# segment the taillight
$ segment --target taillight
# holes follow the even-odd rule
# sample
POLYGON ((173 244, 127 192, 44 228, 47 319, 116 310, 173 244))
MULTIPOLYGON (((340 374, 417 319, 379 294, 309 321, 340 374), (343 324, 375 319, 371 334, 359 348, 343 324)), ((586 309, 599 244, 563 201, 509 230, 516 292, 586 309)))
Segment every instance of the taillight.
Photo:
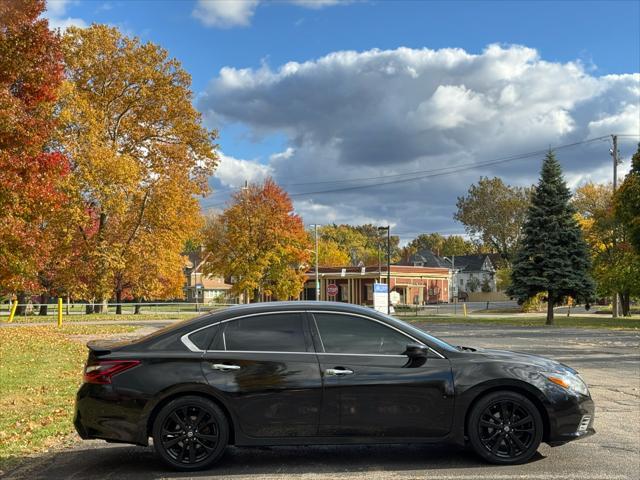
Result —
POLYGON ((105 360, 85 366, 84 377, 84 383, 103 384, 110 384, 113 376, 134 367, 141 362, 138 360, 105 360))

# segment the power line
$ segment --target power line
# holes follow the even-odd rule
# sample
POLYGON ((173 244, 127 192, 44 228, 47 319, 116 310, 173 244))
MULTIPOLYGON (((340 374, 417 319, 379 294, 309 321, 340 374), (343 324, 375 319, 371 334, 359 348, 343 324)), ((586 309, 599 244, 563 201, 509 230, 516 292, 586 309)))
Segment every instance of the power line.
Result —
MULTIPOLYGON (((279 182, 279 186, 283 188, 288 187, 312 185, 333 184, 338 184, 369 181, 404 177, 410 175, 420 175, 449 170, 453 168, 460 168, 468 166, 474 168, 484 166, 484 163, 471 162, 454 166, 425 170, 420 170, 388 175, 383 175, 368 177, 362 177, 343 179, 337 179, 321 181, 288 183, 284 182, 279 182)), ((510 161, 522 159, 546 153, 549 149, 545 149, 524 154, 514 155, 499 158, 486 163, 488 166, 504 161, 510 161)), ((597 141, 610 139, 608 135, 603 135, 605 136, 597 137, 574 143, 551 147, 552 150, 559 150, 597 141)), ((233 191, 237 188, 225 188, 217 189, 212 195, 233 191)), ((640 134, 623 134, 617 136, 630 137, 640 137, 640 134)), ((412 181, 420 178, 413 178, 406 181, 412 181)), ((302 193, 295 193, 292 195, 302 195, 302 193)), ((310 191, 308 194, 315 193, 310 191)))
MULTIPOLYGON (((609 135, 605 135, 581 141, 557 146, 525 153, 512 155, 482 162, 473 162, 435 169, 415 171, 392 175, 349 179, 340 180, 302 183, 297 185, 318 185, 322 184, 364 181, 383 179, 396 178, 396 180, 344 187, 316 191, 289 193, 289 197, 297 197, 327 193, 333 193, 363 189, 401 183, 414 181, 457 173, 471 169, 501 164, 524 159, 540 155, 546 153, 550 149, 556 151, 604 140, 609 139, 609 135), (418 175, 411 178, 400 178, 408 175, 418 175)), ((207 208, 213 208, 224 205, 225 202, 209 205, 203 205, 207 208)), ((296 184, 281 184, 282 187, 296 184)))

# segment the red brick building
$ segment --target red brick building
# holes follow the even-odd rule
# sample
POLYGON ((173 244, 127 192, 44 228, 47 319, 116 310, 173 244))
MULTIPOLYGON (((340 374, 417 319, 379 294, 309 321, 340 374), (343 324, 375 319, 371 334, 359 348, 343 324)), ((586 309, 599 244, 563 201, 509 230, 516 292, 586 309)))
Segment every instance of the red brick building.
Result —
MULTIPOLYGON (((363 305, 373 305, 373 283, 387 283, 387 266, 375 267, 323 267, 319 268, 320 294, 320 300, 339 301, 363 305), (329 284, 334 284, 339 288, 336 296, 329 296, 327 290, 329 284)), ((414 304, 445 303, 449 301, 449 287, 451 279, 451 273, 450 268, 417 266, 391 265, 390 276, 391 291, 399 292, 400 298, 400 304, 414 304)), ((315 300, 315 272, 313 268, 306 274, 307 278, 301 298, 307 300, 315 300)))

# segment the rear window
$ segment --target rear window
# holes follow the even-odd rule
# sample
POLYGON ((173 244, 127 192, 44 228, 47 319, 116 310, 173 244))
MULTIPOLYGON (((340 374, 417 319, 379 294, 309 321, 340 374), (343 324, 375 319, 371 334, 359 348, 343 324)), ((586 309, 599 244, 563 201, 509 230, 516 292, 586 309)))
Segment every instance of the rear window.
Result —
POLYGON ((280 314, 260 315, 237 319, 226 323, 222 337, 223 349, 234 351, 257 351, 280 352, 307 352, 307 344, 305 337, 303 317, 301 313, 278 313, 280 314))

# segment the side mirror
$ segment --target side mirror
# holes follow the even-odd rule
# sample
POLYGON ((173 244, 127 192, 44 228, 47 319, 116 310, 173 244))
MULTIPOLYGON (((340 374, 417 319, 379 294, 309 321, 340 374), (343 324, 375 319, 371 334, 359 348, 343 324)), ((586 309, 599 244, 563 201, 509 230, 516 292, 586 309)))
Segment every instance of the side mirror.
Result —
POLYGON ((427 346, 415 343, 408 344, 404 353, 402 354, 407 356, 411 359, 417 359, 422 358, 426 359, 428 355, 428 348, 427 346))

